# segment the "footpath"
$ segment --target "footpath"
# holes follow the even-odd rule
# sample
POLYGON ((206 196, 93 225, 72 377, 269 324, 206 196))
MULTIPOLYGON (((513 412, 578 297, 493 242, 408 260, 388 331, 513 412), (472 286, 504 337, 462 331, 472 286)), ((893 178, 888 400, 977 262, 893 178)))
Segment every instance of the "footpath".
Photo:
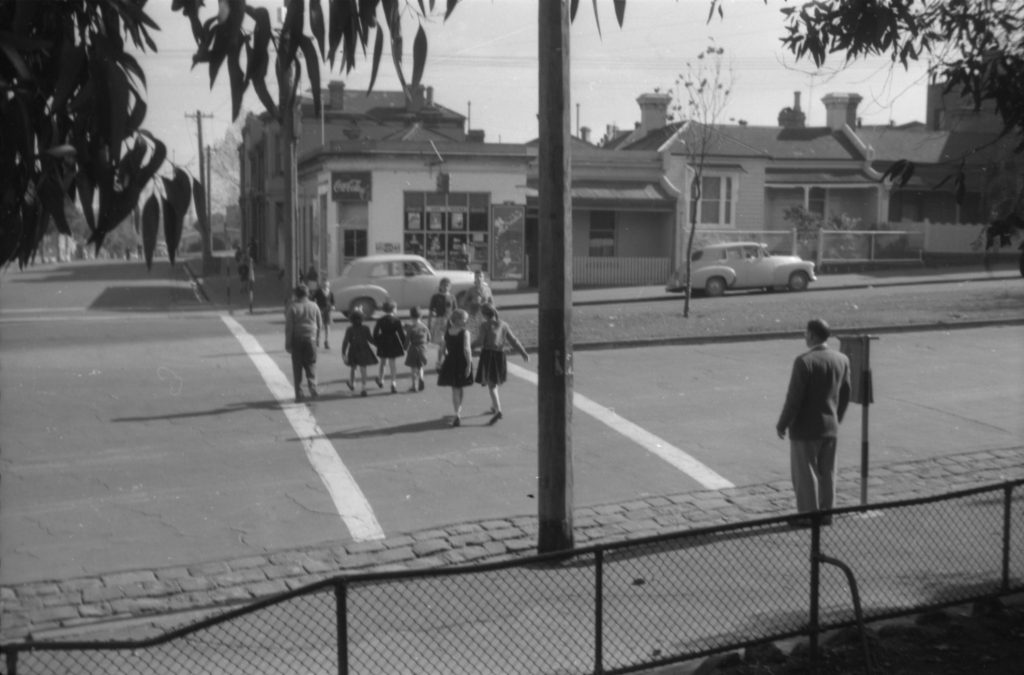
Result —
MULTIPOLYGON (((900 269, 818 275, 817 281, 811 283, 806 292, 840 289, 857 289, 893 286, 1012 279, 1021 277, 1013 262, 1001 262, 988 270, 975 266, 900 269)), ((195 284, 197 295, 217 308, 238 311, 248 311, 247 299, 239 298, 239 285, 235 276, 222 273, 203 277, 201 259, 184 260, 185 269, 195 284)), ((663 285, 652 286, 574 289, 572 302, 578 306, 603 303, 626 302, 680 301, 682 295, 666 292, 663 285)), ((282 312, 292 288, 285 284, 278 271, 258 265, 256 274, 254 314, 282 312)), ((497 303, 503 309, 522 309, 538 306, 538 294, 536 290, 521 290, 496 284, 493 288, 497 303)), ((336 320, 344 320, 339 313, 336 320)))
MULTIPOLYGON (((198 561, 194 565, 124 571, 69 579, 57 579, 0 588, 0 645, 26 641, 138 639, 202 617, 340 574, 404 570, 477 563, 531 555, 536 550, 537 514, 520 514, 505 518, 465 522, 413 532, 393 533, 382 541, 341 543, 224 560, 198 561)), ((788 480, 719 490, 692 491, 577 509, 574 513, 575 538, 578 547, 688 529, 784 515, 793 512, 791 485, 788 480)), ((873 503, 939 494, 1024 477, 1020 448, 964 453, 939 459, 872 467, 870 484, 873 503)), ((947 269, 821 276, 812 289, 978 280, 1014 277, 1016 270, 947 269)), ((647 301, 670 296, 660 287, 582 290, 575 293, 575 302, 647 301)), ((284 286, 271 270, 258 271, 256 313, 282 311, 284 286)), ((218 309, 228 309, 227 285, 238 288, 233 279, 219 276, 197 281, 197 294, 218 309)), ((840 471, 838 505, 859 504, 860 477, 856 470, 840 471)), ((502 292, 498 303, 504 307, 536 306, 536 293, 502 292)))

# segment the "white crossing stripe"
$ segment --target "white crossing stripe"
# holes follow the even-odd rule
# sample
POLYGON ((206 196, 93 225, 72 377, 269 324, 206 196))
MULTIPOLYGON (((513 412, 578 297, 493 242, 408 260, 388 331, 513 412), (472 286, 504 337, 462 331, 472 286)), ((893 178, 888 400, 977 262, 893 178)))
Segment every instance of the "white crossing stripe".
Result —
POLYGON ((270 392, 282 405, 282 410, 301 441, 310 463, 325 485, 345 526, 354 540, 359 541, 383 539, 385 535, 374 514, 368 501, 330 442, 318 426, 315 417, 306 405, 294 402, 294 387, 274 361, 265 352, 257 340, 251 335, 232 317, 222 313, 221 318, 239 342, 262 376, 270 392))
MULTIPOLYGON (((721 489, 735 487, 732 483, 689 454, 583 395, 574 391, 573 402, 575 407, 636 443, 690 477, 707 489, 721 489)), ((537 386, 538 380, 536 373, 509 362, 507 371, 537 386)))

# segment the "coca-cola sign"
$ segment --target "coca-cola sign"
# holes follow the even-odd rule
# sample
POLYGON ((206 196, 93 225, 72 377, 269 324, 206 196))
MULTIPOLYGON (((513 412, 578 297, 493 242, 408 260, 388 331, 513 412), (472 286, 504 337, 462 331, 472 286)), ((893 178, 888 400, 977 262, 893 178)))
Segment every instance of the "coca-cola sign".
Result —
POLYGON ((367 202, 371 200, 372 179, 370 172, 332 172, 331 188, 332 198, 335 201, 348 202, 367 202))

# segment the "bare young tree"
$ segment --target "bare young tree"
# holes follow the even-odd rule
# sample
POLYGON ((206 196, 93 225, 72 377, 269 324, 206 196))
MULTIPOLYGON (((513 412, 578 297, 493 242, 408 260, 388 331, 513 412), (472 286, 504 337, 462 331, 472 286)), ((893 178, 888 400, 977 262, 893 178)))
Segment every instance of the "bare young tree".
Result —
POLYGON ((674 85, 674 111, 681 120, 676 142, 685 150, 690 189, 688 215, 688 233, 684 258, 685 270, 684 284, 685 288, 684 317, 689 317, 691 290, 691 268, 690 263, 697 226, 701 215, 703 187, 708 157, 720 146, 723 136, 718 124, 729 100, 732 83, 732 70, 725 64, 724 49, 712 43, 698 54, 695 60, 687 63, 685 71, 678 76, 674 85))

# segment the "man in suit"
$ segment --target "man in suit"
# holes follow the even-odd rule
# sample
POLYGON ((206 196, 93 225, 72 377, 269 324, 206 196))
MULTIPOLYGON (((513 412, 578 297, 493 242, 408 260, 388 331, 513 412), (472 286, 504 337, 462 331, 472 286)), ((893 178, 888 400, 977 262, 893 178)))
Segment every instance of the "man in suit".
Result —
POLYGON ((785 402, 776 427, 779 438, 785 438, 789 433, 791 454, 791 469, 798 511, 804 513, 833 508, 835 492, 835 462, 838 428, 848 406, 851 391, 850 366, 847 356, 828 347, 827 342, 831 334, 828 324, 823 319, 814 319, 808 322, 804 336, 808 351, 795 358, 785 402))

